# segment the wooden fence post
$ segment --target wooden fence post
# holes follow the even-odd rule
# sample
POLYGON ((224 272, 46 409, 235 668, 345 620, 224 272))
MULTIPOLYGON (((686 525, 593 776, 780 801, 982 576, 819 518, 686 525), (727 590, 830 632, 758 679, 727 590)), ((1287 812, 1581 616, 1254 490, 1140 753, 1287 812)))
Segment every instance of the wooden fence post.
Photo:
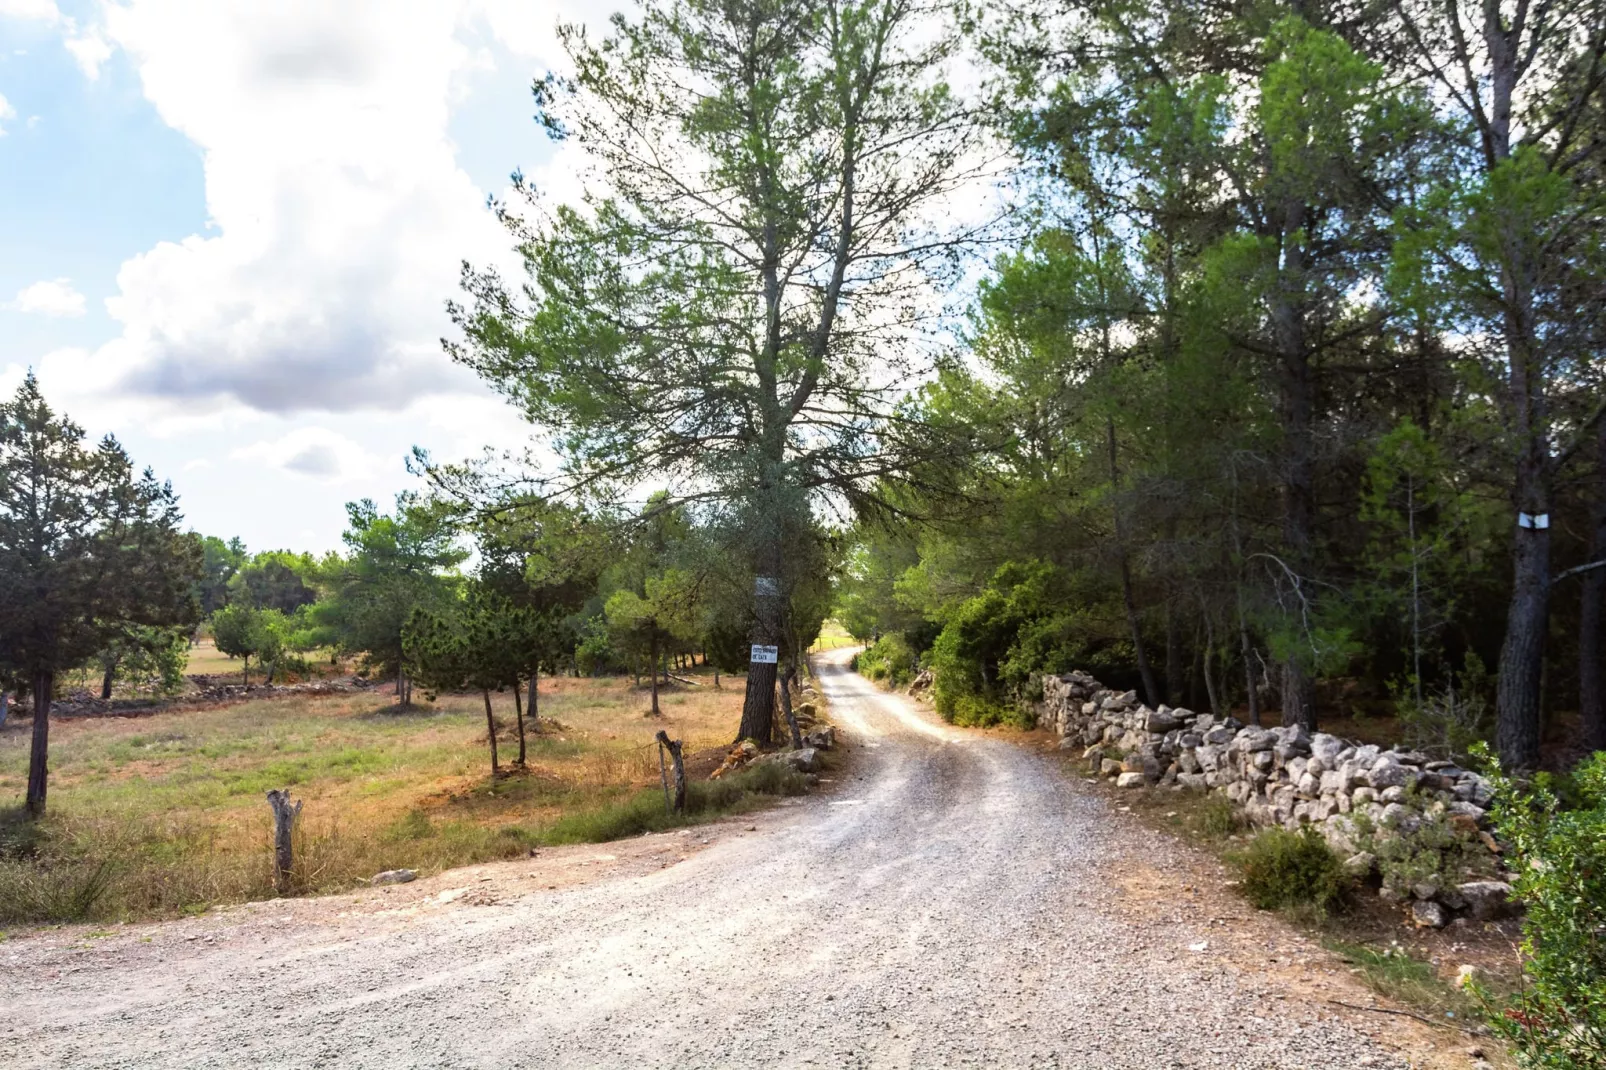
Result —
POLYGON ((266 795, 274 817, 275 887, 280 894, 289 894, 293 860, 292 849, 292 835, 294 824, 302 809, 302 801, 296 801, 292 807, 290 800, 290 789, 269 790, 266 795))
MULTIPOLYGON (((665 731, 660 728, 655 737, 662 748, 668 751, 673 765, 675 786, 672 810, 676 812, 685 812, 686 784, 682 750, 683 746, 682 741, 670 740, 665 731)), ((666 784, 666 806, 668 802, 668 793, 666 784)), ((662 773, 662 749, 660 755, 662 773)))

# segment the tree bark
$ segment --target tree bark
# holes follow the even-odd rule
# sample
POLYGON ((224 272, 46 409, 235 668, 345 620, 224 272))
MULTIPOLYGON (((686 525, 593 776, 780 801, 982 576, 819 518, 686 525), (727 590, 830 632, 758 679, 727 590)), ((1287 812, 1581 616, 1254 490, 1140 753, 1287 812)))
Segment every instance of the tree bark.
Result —
MULTIPOLYGON (((779 534, 775 533, 768 538, 754 591, 755 619, 751 635, 753 646, 779 646, 781 634, 782 597, 779 578, 782 553, 779 534)), ((774 732, 774 705, 779 662, 754 662, 750 660, 742 715, 737 740, 752 739, 761 746, 769 746, 774 732)), ((780 524, 779 509, 770 522, 780 524)))
POLYGON ((1180 704, 1185 686, 1180 622, 1174 598, 1168 598, 1165 607, 1165 683, 1163 701, 1174 706, 1180 704))
MULTIPOLYGON (((1278 356, 1278 414, 1283 434, 1283 540, 1286 565, 1293 574, 1291 582, 1302 583, 1311 564, 1311 550, 1315 521, 1314 455, 1313 438, 1315 387, 1305 320, 1306 311, 1305 282, 1306 252, 1302 238, 1308 210, 1305 204, 1291 203, 1281 206, 1278 237, 1282 256, 1270 304, 1270 318, 1278 356)), ((1282 723, 1316 730, 1314 680, 1299 653, 1285 659, 1282 676, 1282 723)), ((1304 631, 1304 592, 1297 588, 1293 593, 1300 631, 1304 631)))
POLYGON ((48 773, 49 715, 53 686, 53 674, 49 672, 36 672, 33 679, 33 722, 27 791, 25 805, 28 813, 35 817, 45 813, 48 773))
POLYGON ((656 734, 656 741, 669 753, 673 769, 674 779, 672 810, 677 813, 685 812, 686 784, 682 750, 683 746, 682 741, 671 740, 665 731, 661 729, 656 734))
MULTIPOLYGON (((1584 573, 1582 579, 1579 636, 1579 702, 1582 742, 1591 751, 1606 750, 1606 694, 1602 694, 1602 619, 1606 601, 1606 569, 1596 568, 1584 573)), ((1588 561, 1599 561, 1606 555, 1606 420, 1601 420, 1596 427, 1595 496, 1591 504, 1591 522, 1588 561)))
POLYGON ((499 775, 499 769, 496 732, 497 728, 488 689, 482 689, 487 725, 493 779, 499 775))
POLYGON ((1153 672, 1148 660, 1144 644, 1126 547, 1123 523, 1118 500, 1119 490, 1119 474, 1117 460, 1117 438, 1112 418, 1107 418, 1108 459, 1111 484, 1113 528, 1122 587, 1123 602, 1129 630, 1134 644, 1134 651, 1146 700, 1150 706, 1158 706, 1161 701, 1153 672))
POLYGON ((779 687, 780 699, 785 719, 788 724, 791 742, 793 749, 802 749, 803 743, 799 726, 793 708, 790 695, 790 686, 795 674, 795 668, 789 663, 786 672, 779 678, 779 687))
POLYGON ((1246 699, 1250 724, 1259 727, 1262 721, 1256 675, 1254 669, 1254 654, 1245 620, 1240 606, 1239 631, 1241 654, 1243 659, 1247 693, 1246 699))
POLYGON ((250 654, 243 655, 242 674, 243 685, 249 686, 249 660, 250 654))
POLYGON ((110 700, 112 696, 114 678, 118 663, 115 659, 105 665, 100 698, 104 701, 110 700))
POLYGON ((302 800, 290 805, 290 789, 268 790, 267 798, 273 813, 274 823, 274 858, 276 890, 282 895, 290 893, 293 867, 293 828, 302 808, 302 800))
POLYGON ((651 701, 650 715, 654 717, 661 716, 659 705, 659 663, 658 640, 655 630, 651 643, 651 649, 649 669, 651 701))
POLYGON ((539 696, 538 687, 539 669, 534 669, 531 674, 528 686, 528 713, 531 730, 540 732, 539 715, 539 696))
POLYGON ((525 719, 521 699, 519 681, 515 675, 512 690, 515 707, 519 749, 515 764, 520 767, 525 767, 526 761, 525 719))

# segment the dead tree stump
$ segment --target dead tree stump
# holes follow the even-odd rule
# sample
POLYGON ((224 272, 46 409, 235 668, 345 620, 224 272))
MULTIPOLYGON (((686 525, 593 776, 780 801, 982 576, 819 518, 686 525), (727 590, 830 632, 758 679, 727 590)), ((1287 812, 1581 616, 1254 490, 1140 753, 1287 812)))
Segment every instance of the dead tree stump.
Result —
POLYGON ((667 783, 665 786, 666 794, 666 805, 672 812, 681 813, 685 812, 686 783, 682 752, 683 742, 670 739, 664 730, 659 730, 655 737, 660 746, 661 776, 663 771, 663 751, 667 749, 673 766, 674 776, 674 790, 672 806, 669 802, 667 783))
POLYGON ((274 841, 275 887, 280 894, 289 894, 293 861, 293 828, 302 808, 302 801, 290 803, 290 789, 269 790, 266 795, 274 816, 274 841))

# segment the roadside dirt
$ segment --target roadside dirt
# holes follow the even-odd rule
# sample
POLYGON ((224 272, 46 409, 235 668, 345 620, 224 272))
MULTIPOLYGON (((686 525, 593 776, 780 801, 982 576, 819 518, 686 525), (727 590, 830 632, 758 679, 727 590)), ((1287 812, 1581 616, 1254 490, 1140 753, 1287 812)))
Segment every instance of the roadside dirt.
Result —
POLYGON ((821 686, 854 756, 824 794, 716 825, 607 845, 541 851, 535 858, 450 871, 414 883, 317 900, 264 902, 165 924, 49 930, 0 943, 0 1067, 417 1067, 632 1066, 1239 1068, 1468 1067, 1470 1059, 1416 1023, 1332 1007, 1330 997, 1368 1004, 1371 996, 1328 955, 1273 917, 1253 915, 1197 872, 1197 855, 1066 779, 1052 759, 1005 741, 953 729, 844 670, 846 651, 822 658, 821 686))

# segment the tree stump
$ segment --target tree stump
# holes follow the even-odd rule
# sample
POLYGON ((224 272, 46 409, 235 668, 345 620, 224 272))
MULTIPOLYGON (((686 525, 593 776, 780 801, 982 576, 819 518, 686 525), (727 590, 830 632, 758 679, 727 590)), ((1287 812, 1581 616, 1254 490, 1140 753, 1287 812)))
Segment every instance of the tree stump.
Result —
POLYGON ((281 894, 289 894, 293 861, 293 828, 302 808, 302 801, 290 803, 290 789, 269 790, 266 797, 273 812, 274 824, 275 888, 281 894))

